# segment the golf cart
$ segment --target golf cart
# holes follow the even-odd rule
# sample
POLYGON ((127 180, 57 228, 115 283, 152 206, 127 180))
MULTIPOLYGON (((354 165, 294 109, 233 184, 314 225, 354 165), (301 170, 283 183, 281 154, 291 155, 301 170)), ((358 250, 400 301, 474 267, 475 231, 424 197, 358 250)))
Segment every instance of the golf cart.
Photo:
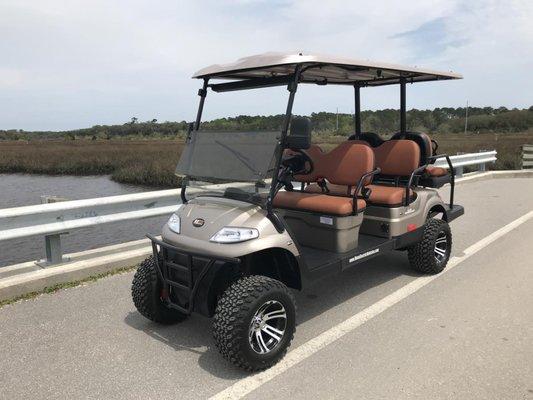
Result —
POLYGON ((435 274, 444 269, 450 255, 452 240, 448 223, 464 213, 464 208, 454 203, 454 170, 447 155, 436 155, 437 143, 423 133, 406 131, 406 87, 407 83, 462 78, 457 74, 367 61, 298 54, 268 53, 241 59, 233 64, 209 66, 193 75, 203 81, 196 121, 190 128, 176 172, 182 178, 181 205, 163 228, 161 239, 151 236, 154 254, 139 266, 132 283, 133 302, 142 315, 158 323, 173 323, 181 321, 194 312, 213 318, 213 332, 216 345, 222 355, 235 365, 250 371, 262 370, 275 364, 284 356, 295 332, 296 314, 294 298, 289 289, 303 290, 311 283, 392 250, 406 250, 411 267, 422 273, 435 274), (201 130, 201 117, 208 89, 219 92, 264 88, 274 86, 287 86, 288 100, 281 130, 261 132, 234 132, 201 130), (311 142, 311 120, 292 116, 293 101, 299 84, 348 85, 355 89, 354 133, 329 152, 311 142), (400 85, 400 130, 387 140, 376 134, 361 131, 360 88, 395 84, 400 85), (449 202, 443 201, 436 189, 450 183, 449 202), (448 169, 431 166, 438 157, 448 160, 448 169))

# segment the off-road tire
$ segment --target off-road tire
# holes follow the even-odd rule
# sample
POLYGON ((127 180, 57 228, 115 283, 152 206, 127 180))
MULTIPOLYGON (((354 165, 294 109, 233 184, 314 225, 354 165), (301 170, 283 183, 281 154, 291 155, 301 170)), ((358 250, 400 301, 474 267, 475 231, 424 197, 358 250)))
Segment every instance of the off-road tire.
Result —
POLYGON ((140 264, 134 276, 131 289, 133 302, 140 314, 152 321, 163 324, 171 324, 180 322, 187 318, 187 315, 176 310, 168 308, 160 298, 162 286, 156 270, 157 267, 153 256, 150 256, 140 264))
POLYGON ((248 276, 240 279, 234 283, 227 289, 219 300, 215 312, 213 324, 213 334, 217 348, 224 358, 236 366, 249 371, 257 371, 269 368, 283 358, 294 336, 296 309, 294 297, 290 291, 282 282, 263 276, 248 276), (255 312, 266 302, 274 300, 284 305, 287 317, 285 331, 281 340, 271 352, 266 354, 259 354, 255 352, 249 342, 248 334, 251 322, 255 312))
POLYGON ((425 225, 422 240, 415 245, 408 248, 408 257, 411 267, 416 271, 427 274, 436 274, 443 271, 449 259, 452 245, 452 236, 450 228, 446 221, 438 219, 428 219, 425 225), (443 260, 439 262, 435 257, 435 246, 437 239, 442 234, 446 234, 447 242, 446 254, 443 260))

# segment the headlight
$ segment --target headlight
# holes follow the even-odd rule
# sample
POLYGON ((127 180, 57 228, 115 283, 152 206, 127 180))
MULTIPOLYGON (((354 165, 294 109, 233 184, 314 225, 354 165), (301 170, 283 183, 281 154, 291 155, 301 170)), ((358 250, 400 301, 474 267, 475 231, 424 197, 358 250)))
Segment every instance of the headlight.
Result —
POLYGON ((180 233, 180 217, 176 214, 172 214, 172 215, 168 221, 167 224, 169 228, 169 229, 178 234, 180 233))
POLYGON ((228 227, 224 227, 213 236, 209 241, 220 243, 234 243, 241 242, 256 238, 260 235, 257 229, 251 228, 228 227))

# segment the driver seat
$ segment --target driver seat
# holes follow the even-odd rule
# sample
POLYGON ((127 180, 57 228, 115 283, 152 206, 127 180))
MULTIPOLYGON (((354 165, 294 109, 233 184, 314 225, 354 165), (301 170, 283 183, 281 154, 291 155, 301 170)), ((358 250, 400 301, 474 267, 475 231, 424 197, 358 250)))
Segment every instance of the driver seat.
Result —
MULTIPOLYGON (((295 175, 294 180, 304 183, 316 183, 326 179, 331 183, 348 187, 356 187, 363 176, 374 169, 374 153, 369 146, 350 141, 346 141, 327 153, 322 152, 318 146, 312 146, 308 151, 310 157, 313 161, 314 167, 310 173, 301 175, 295 175)), ((308 211, 338 216, 354 215, 366 208, 366 203, 364 199, 342 196, 336 196, 320 193, 310 193, 298 191, 279 191, 273 201, 274 207, 279 208, 308 211)), ((370 178, 363 182, 365 186, 370 183, 370 178)))

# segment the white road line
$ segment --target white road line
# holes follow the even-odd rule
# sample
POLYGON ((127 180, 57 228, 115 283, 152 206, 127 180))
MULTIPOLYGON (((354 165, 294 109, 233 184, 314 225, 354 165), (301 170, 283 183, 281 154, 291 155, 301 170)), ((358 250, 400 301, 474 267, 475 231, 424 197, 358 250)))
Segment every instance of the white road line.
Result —
POLYGON ((368 321, 377 316, 402 300, 406 298, 442 275, 517 227, 533 218, 533 210, 501 228, 467 248, 460 257, 452 257, 444 271, 438 275, 426 276, 418 278, 372 305, 312 339, 287 354, 284 359, 273 367, 267 370, 240 380, 227 388, 211 397, 210 400, 235 399, 240 399, 289 369, 368 321))

